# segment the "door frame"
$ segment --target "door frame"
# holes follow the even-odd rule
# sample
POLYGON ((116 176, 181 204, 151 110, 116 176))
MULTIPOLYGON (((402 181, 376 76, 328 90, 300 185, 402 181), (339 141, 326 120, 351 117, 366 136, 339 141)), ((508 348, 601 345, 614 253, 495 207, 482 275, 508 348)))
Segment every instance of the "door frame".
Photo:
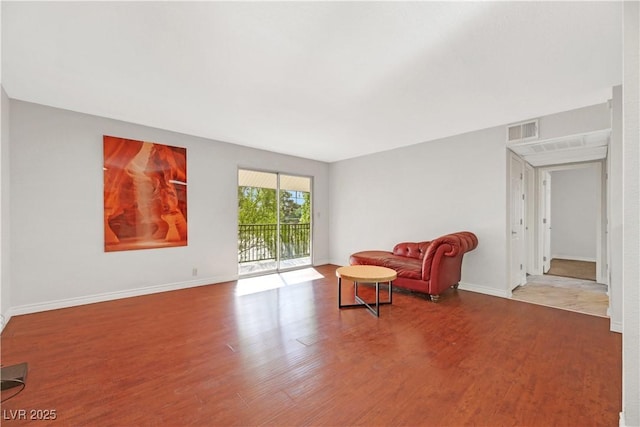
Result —
POLYGON ((511 296, 513 289, 526 283, 526 274, 527 270, 525 267, 528 257, 526 252, 527 246, 526 244, 525 221, 527 209, 527 187, 525 184, 525 166, 526 162, 520 156, 508 149, 507 163, 508 167, 507 176, 508 176, 507 183, 508 188, 507 192, 508 204, 507 240, 509 256, 507 262, 507 291, 509 296, 511 296), (517 219, 520 223, 516 232, 520 235, 519 243, 516 248, 512 243, 513 241, 512 235, 513 231, 513 215, 516 213, 512 210, 515 202, 521 204, 520 211, 520 218, 517 219), (517 200, 514 200, 512 184, 513 177, 513 162, 518 163, 519 167, 518 176, 514 177, 522 181, 520 185, 521 192, 517 196, 517 200), (521 266, 517 283, 513 283, 513 279, 518 272, 513 272, 513 259, 514 255, 519 257, 521 266))
POLYGON ((305 178, 309 180, 309 207, 310 211, 309 220, 309 264, 284 268, 282 268, 281 252, 278 248, 278 254, 277 273, 296 270, 306 268, 313 266, 313 243, 314 235, 313 230, 314 226, 313 193, 314 181, 313 176, 287 172, 275 172, 278 176, 277 182, 278 188, 277 207, 278 205, 278 234, 280 237, 280 229, 282 222, 280 218, 281 212, 279 193, 281 191, 280 184, 281 183, 280 178, 282 176, 305 178))
MULTIPOLYGON (((275 269, 260 271, 253 273, 242 274, 241 277, 245 278, 269 274, 273 274, 305 268, 308 268, 313 265, 314 217, 314 177, 309 175, 264 169, 238 165, 236 172, 236 191, 240 185, 239 178, 241 170, 271 174, 276 175, 276 215, 277 221, 276 228, 277 242, 276 257, 275 261, 276 265, 275 269), (309 264, 284 268, 281 267, 280 234, 281 221, 280 217, 281 213, 280 199, 279 195, 281 190, 280 185, 280 178, 282 175, 309 179, 309 207, 310 211, 309 238, 309 264)), ((239 229, 238 216, 238 203, 236 200, 236 233, 239 229)))
MULTIPOLYGON (((545 190, 543 183, 545 173, 549 173, 555 171, 570 170, 594 167, 598 176, 595 190, 599 208, 596 213, 596 282, 608 285, 607 262, 606 229, 606 215, 607 207, 604 180, 604 162, 600 160, 589 162, 546 166, 537 168, 538 176, 538 190, 537 197, 540 202, 538 211, 537 232, 538 250, 536 255, 538 268, 536 274, 544 274, 543 270, 545 239, 545 229, 542 222, 545 217, 545 204, 541 202, 545 196, 545 190)), ((552 219, 548 218, 550 224, 552 219)), ((549 187, 553 184, 548 183, 549 187)))
POLYGON ((539 203, 538 226, 539 240, 539 247, 541 252, 538 257, 538 264, 540 267, 538 274, 543 275, 550 269, 551 251, 551 177, 551 171, 540 169, 538 172, 539 203))
POLYGON ((535 274, 536 270, 536 246, 537 242, 535 237, 536 211, 535 195, 536 193, 536 171, 534 167, 525 161, 524 163, 525 171, 525 181, 524 185, 525 195, 525 220, 526 274, 535 274))

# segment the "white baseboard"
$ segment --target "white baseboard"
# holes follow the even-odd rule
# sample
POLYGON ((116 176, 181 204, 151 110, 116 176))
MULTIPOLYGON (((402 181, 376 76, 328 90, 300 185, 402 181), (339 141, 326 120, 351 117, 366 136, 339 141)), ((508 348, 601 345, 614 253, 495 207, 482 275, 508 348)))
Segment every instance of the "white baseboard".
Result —
POLYGON ((506 290, 503 290, 469 283, 461 282, 460 281, 459 286, 460 290, 470 291, 483 294, 499 297, 506 298, 510 298, 510 296, 506 290))
POLYGON ((8 323, 12 316, 11 310, 7 310, 9 311, 6 313, 0 314, 0 334, 4 329, 5 327, 8 323))
POLYGON ((30 304, 10 308, 10 315, 20 315, 52 310, 120 299, 170 291, 195 287, 237 280, 237 274, 236 276, 203 278, 195 280, 158 285, 121 291, 111 292, 46 302, 30 304))
POLYGON ((581 261, 592 262, 596 262, 595 258, 576 256, 564 255, 560 254, 556 254, 551 256, 551 259, 561 259, 568 260, 581 261))
POLYGON ((622 322, 617 322, 611 321, 610 324, 610 331, 620 333, 624 332, 623 331, 622 322))
POLYGON ((328 264, 340 266, 342 266, 345 264, 341 263, 336 263, 336 261, 331 259, 328 262, 328 264))

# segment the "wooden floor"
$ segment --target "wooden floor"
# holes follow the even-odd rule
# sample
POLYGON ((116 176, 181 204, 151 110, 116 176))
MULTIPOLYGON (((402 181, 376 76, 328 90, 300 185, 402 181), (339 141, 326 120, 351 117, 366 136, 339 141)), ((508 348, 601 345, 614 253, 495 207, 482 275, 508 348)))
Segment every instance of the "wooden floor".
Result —
POLYGON ((220 284, 16 317, 12 318, 2 335, 2 364, 29 362, 29 372, 25 391, 2 404, 3 425, 164 426, 199 425, 300 425, 551 426, 617 426, 621 402, 621 335, 610 332, 607 319, 458 290, 446 292, 437 304, 407 293, 394 293, 393 305, 382 306, 380 319, 361 309, 338 310, 335 265, 315 268, 325 277, 252 294, 245 289, 236 296, 237 282, 220 284), (19 410, 56 410, 56 422, 7 420, 19 410))
POLYGON ((596 262, 582 261, 554 258, 550 260, 550 268, 547 274, 555 276, 567 277, 586 280, 596 281, 596 262))

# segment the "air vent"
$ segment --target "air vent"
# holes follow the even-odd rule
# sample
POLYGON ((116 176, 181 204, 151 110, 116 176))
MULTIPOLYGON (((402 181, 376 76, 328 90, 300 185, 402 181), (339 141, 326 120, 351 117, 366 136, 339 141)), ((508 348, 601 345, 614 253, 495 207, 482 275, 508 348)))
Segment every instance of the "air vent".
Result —
POLYGON ((538 138, 538 123, 537 119, 532 121, 515 124, 508 126, 507 131, 507 143, 513 143, 526 141, 533 140, 538 138))

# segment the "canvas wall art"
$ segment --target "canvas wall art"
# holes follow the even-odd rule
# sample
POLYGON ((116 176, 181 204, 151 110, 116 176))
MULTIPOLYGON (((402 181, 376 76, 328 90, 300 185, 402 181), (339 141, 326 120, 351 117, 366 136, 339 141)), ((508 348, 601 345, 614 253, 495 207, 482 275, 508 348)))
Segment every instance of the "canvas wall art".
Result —
POLYGON ((122 138, 104 135, 103 140, 104 162, 104 246, 106 252, 181 246, 187 246, 187 186, 186 149, 150 142, 122 138))

